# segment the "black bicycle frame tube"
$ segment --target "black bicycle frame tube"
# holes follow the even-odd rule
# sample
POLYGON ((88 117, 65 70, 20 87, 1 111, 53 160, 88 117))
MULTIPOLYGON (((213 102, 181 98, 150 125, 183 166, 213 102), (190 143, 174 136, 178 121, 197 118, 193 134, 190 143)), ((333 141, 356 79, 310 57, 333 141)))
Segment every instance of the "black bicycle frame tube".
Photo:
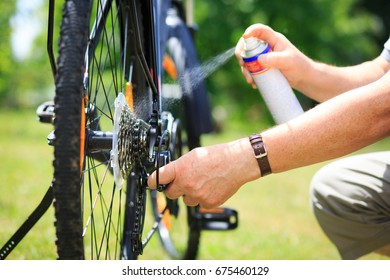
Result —
POLYGON ((161 61, 159 49, 159 42, 158 9, 157 11, 158 4, 158 0, 151 0, 142 2, 141 8, 143 16, 145 46, 147 53, 143 51, 141 36, 141 31, 139 27, 139 19, 137 11, 137 0, 133 0, 131 3, 131 14, 135 31, 136 48, 137 56, 141 64, 143 70, 153 94, 153 103, 152 111, 157 111, 160 113, 162 109, 162 102, 160 97, 161 91, 161 83, 160 79, 161 75, 161 61))
POLYGON ((149 22, 151 35, 150 37, 151 39, 150 46, 151 50, 151 59, 153 67, 153 77, 158 90, 158 95, 153 98, 158 103, 159 111, 160 113, 162 110, 162 102, 160 97, 161 95, 161 80, 162 75, 161 64, 162 59, 160 56, 160 39, 159 32, 158 5, 158 0, 149 0, 150 20, 150 24, 149 22))
POLYGON ((49 0, 48 23, 47 43, 47 50, 51 67, 53 75, 54 78, 58 70, 57 69, 53 50, 53 34, 54 28, 55 0, 49 0))

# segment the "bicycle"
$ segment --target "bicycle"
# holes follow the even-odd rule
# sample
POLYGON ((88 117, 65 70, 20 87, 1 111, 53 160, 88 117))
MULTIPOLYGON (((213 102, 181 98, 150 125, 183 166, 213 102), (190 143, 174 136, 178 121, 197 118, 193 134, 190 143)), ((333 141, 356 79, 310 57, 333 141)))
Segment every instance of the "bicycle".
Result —
POLYGON ((191 35, 193 1, 121 0, 67 0, 64 5, 60 32, 59 51, 57 63, 53 53, 54 0, 50 0, 48 34, 48 53, 55 79, 56 91, 54 102, 45 103, 37 109, 41 122, 54 123, 54 131, 48 137, 48 143, 54 147, 54 177, 51 186, 40 204, 30 217, 0 251, 0 259, 4 259, 54 201, 58 259, 138 259, 154 233, 158 232, 164 249, 173 258, 196 259, 202 230, 225 230, 237 228, 238 223, 237 211, 226 208, 209 210, 185 206, 180 199, 170 200, 164 194, 165 186, 158 183, 158 168, 180 156, 185 148, 192 149, 200 146, 200 136, 212 129, 209 107, 204 83, 191 85, 190 69, 199 65, 191 35), (149 174, 156 169, 158 190, 148 190, 146 182, 149 174), (152 217, 146 216, 146 204, 149 195, 152 207, 152 217))

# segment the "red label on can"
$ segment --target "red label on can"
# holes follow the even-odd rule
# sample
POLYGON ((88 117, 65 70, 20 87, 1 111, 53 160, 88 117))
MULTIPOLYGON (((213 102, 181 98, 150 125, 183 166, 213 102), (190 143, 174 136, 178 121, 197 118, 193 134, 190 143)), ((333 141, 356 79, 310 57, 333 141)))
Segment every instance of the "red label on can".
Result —
POLYGON ((263 71, 267 69, 261 65, 258 61, 258 59, 259 55, 257 55, 249 58, 244 58, 244 59, 245 66, 251 74, 255 74, 263 71))
POLYGON ((266 48, 261 48, 259 49, 259 53, 248 57, 244 55, 243 54, 243 59, 245 66, 252 75, 260 74, 261 73, 267 70, 267 68, 263 67, 258 61, 258 57, 271 51, 270 47, 268 44, 264 47, 266 48))

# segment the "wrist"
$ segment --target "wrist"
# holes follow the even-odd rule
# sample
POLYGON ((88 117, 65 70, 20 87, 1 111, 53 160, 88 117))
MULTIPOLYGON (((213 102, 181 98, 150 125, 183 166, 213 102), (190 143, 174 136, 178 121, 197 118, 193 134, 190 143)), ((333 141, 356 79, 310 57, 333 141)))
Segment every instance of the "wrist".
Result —
POLYGON ((234 169, 238 170, 240 174, 240 178, 242 179, 244 183, 255 180, 261 177, 260 170, 256 159, 253 155, 253 150, 251 145, 247 137, 228 143, 229 151, 230 149, 229 157, 233 163, 234 169))

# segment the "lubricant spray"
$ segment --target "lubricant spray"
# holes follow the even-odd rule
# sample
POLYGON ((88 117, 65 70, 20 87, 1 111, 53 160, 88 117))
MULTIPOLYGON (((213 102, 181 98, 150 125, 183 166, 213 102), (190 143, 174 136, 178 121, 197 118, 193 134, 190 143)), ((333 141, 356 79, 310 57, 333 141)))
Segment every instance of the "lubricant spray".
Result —
POLYGON ((268 69, 261 66, 258 61, 258 57, 263 54, 267 53, 271 51, 269 44, 253 37, 245 39, 244 49, 242 56, 246 67, 253 77, 254 81, 262 96, 276 123, 279 124, 284 123, 302 114, 303 110, 290 85, 279 69, 273 68, 268 69))

